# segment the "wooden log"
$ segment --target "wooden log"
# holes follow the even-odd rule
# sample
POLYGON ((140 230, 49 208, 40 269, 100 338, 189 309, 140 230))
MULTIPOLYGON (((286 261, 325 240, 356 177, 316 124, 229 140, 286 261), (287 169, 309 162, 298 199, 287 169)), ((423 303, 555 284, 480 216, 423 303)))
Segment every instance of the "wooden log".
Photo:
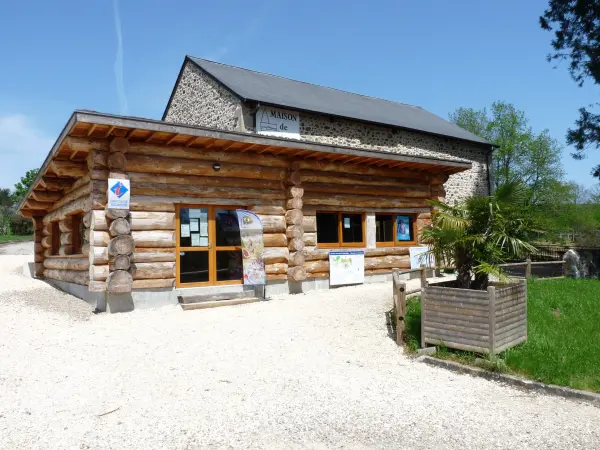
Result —
POLYGON ((248 210, 256 214, 269 215, 283 215, 287 212, 283 205, 265 205, 249 204, 247 207, 248 210))
POLYGON ((265 267, 265 272, 268 274, 287 274, 288 267, 288 263, 276 263, 272 264, 266 264, 265 267))
POLYGON ((119 152, 114 152, 109 154, 107 161, 107 166, 112 170, 124 170, 127 163, 127 158, 123 153, 119 152))
MULTIPOLYGON (((158 211, 171 212, 175 211, 175 203, 181 203, 207 205, 224 205, 245 207, 250 199, 216 198, 200 198, 180 196, 152 196, 134 195, 131 197, 130 208, 133 211, 158 211)), ((260 201, 270 203, 274 200, 260 200, 260 201)), ((251 199, 257 203, 256 199, 251 199)))
POLYGON ((287 227, 286 231, 286 235, 288 239, 298 238, 302 238, 304 234, 304 231, 301 225, 291 225, 287 227))
POLYGON ((304 265, 305 261, 305 258, 303 252, 299 251, 297 252, 290 252, 288 260, 288 265, 293 267, 294 266, 300 266, 304 265))
POLYGON ((52 236, 44 236, 41 241, 41 244, 43 248, 50 249, 52 246, 52 236))
POLYGON ((305 262, 303 266, 307 273, 324 273, 329 272, 329 260, 319 260, 313 261, 305 262))
POLYGON ((88 283, 88 291, 93 292, 102 292, 106 291, 106 282, 104 281, 98 281, 90 280, 88 283))
POLYGON ((256 189, 248 188, 220 187, 189 185, 178 185, 151 183, 135 183, 135 189, 136 195, 169 196, 174 196, 216 198, 260 199, 267 200, 277 200, 283 198, 283 192, 279 190, 256 189))
POLYGON ((107 208, 105 211, 105 217, 109 219, 114 220, 121 218, 127 218, 129 214, 129 210, 125 209, 117 209, 107 208))
POLYGON ((64 190, 63 194, 65 195, 70 193, 76 190, 89 183, 91 180, 90 174, 88 173, 82 177, 78 178, 70 187, 64 190))
POLYGON ((372 207, 379 204, 383 208, 424 208, 429 206, 427 199, 420 199, 416 198, 408 199, 401 198, 381 197, 354 196, 350 195, 333 195, 313 193, 307 193, 303 198, 304 205, 322 205, 335 206, 372 207))
POLYGON ((107 140, 88 138, 67 136, 64 140, 64 144, 72 151, 87 153, 92 149, 107 151, 109 144, 107 140))
MULTIPOLYGON (((325 184, 356 185, 379 187, 383 186, 397 188, 410 188, 417 185, 420 189, 429 185, 425 178, 416 179, 406 178, 392 178, 363 175, 358 175, 345 172, 338 173, 313 171, 302 171, 300 177, 303 185, 308 186, 311 183, 325 184)), ((307 187, 304 195, 306 195, 309 191, 307 187)), ((419 171, 414 173, 418 175, 419 171)))
POLYGON ((164 174, 136 172, 128 172, 129 179, 137 186, 137 183, 155 183, 172 185, 222 187, 244 188, 265 189, 280 190, 282 194, 281 196, 282 200, 284 196, 283 188, 283 184, 281 180, 260 180, 252 179, 212 177, 188 175, 164 174))
POLYGON ((99 246, 91 246, 90 249, 89 259, 91 264, 101 265, 109 263, 109 256, 107 247, 99 246))
POLYGON ((364 271, 365 275, 370 275, 385 274, 391 274, 393 269, 370 269, 364 271))
POLYGON ((52 279, 60 281, 82 285, 87 285, 89 280, 89 275, 87 270, 85 271, 60 270, 54 269, 44 269, 43 272, 43 276, 48 279, 52 279))
POLYGON ((109 265, 90 265, 88 273, 89 273, 89 279, 93 281, 106 281, 110 273, 109 265))
POLYGON ((61 245, 72 245, 73 243, 73 233, 69 232, 65 233, 61 233, 60 240, 61 245))
POLYGON ((48 248, 43 251, 44 258, 48 258, 54 256, 54 255, 51 248, 48 248))
POLYGON ((107 247, 111 239, 110 234, 104 231, 98 231, 86 229, 84 232, 84 240, 90 244, 90 246, 107 247))
POLYGON ((302 239, 306 247, 307 246, 313 246, 317 245, 317 237, 316 233, 304 233, 302 239))
POLYGON ((170 248, 175 246, 175 231, 159 230, 145 230, 143 231, 132 231, 131 235, 135 243, 135 247, 141 247, 152 248, 156 247, 163 248, 167 247, 170 248))
POLYGON ((304 185, 307 193, 324 193, 343 194, 364 195, 377 196, 383 194, 390 197, 428 198, 430 195, 430 191, 427 185, 421 185, 409 187, 404 187, 388 186, 384 187, 378 186, 371 186, 340 184, 310 183, 305 183, 304 185))
POLYGON ((124 154, 128 152, 130 148, 130 144, 128 140, 126 138, 120 137, 114 137, 110 142, 108 150, 112 153, 113 152, 119 152, 124 153, 124 154))
POLYGON ((322 160, 312 160, 304 159, 298 161, 298 169, 304 171, 310 171, 335 172, 369 175, 384 178, 406 178, 420 180, 428 180, 433 177, 428 173, 394 168, 380 168, 372 166, 333 162, 322 160))
POLYGON ((303 250, 305 245, 302 239, 300 238, 293 238, 288 240, 288 249, 291 251, 301 251, 303 250))
POLYGON ((65 256, 72 255, 73 253, 73 246, 69 244, 64 244, 59 247, 59 255, 61 256, 65 256))
POLYGON ((65 189, 69 187, 73 184, 73 179, 64 179, 49 177, 42 177, 40 184, 43 187, 48 190, 56 191, 60 191, 65 189))
POLYGON ((130 257, 127 255, 118 255, 109 260, 109 267, 110 271, 119 270, 128 270, 131 265, 130 257))
POLYGON ((137 231, 146 230, 175 230, 175 213, 166 212, 132 211, 130 214, 130 218, 131 230, 137 231))
POLYGON ((83 223, 85 227, 97 231, 109 231, 109 223, 107 219, 106 214, 104 210, 91 210, 86 213, 83 218, 83 223))
POLYGON ((307 271, 307 278, 313 279, 314 278, 329 278, 330 275, 329 272, 324 272, 308 273, 307 271))
POLYGON ((128 174, 129 173, 122 170, 116 169, 111 169, 109 172, 109 178, 126 180, 130 179, 128 174))
POLYGON ((47 214, 46 215, 43 220, 44 224, 49 223, 57 219, 64 219, 68 215, 87 212, 91 209, 91 198, 86 195, 75 200, 62 206, 47 214))
POLYGON ((48 236, 52 234, 51 224, 47 223, 49 224, 44 224, 42 228, 42 235, 44 236, 48 236))
POLYGON ((304 194, 304 188, 296 186, 291 186, 286 189, 286 194, 288 198, 302 198, 304 194))
POLYGON ((87 258, 71 258, 49 257, 44 260, 44 267, 47 269, 55 269, 64 270, 83 271, 88 270, 89 266, 89 262, 87 258))
POLYGON ((214 170, 212 161, 198 161, 180 158, 164 157, 155 157, 129 154, 125 170, 130 171, 157 173, 167 173, 185 175, 196 175, 216 177, 236 177, 250 179, 286 180, 286 170, 274 167, 266 167, 255 165, 246 165, 231 163, 221 164, 221 168, 218 172, 214 170))
POLYGON ((289 267, 288 270, 288 274, 287 272, 288 279, 295 281, 300 281, 305 280, 307 276, 305 268, 302 266, 297 266, 293 267, 289 267))
POLYGON ((291 198, 286 201, 286 209, 290 210, 293 209, 302 209, 303 203, 303 202, 302 198, 291 198))
POLYGON ((44 202, 53 203, 60 199, 62 196, 60 192, 54 191, 48 191, 34 190, 30 193, 34 199, 40 202, 44 202))
POLYGON ((136 247, 131 258, 132 262, 138 263, 145 262, 143 263, 158 262, 174 262, 176 258, 175 248, 142 248, 136 247))
POLYGON ((266 264, 287 263, 290 255, 289 250, 285 247, 265 247, 263 253, 263 259, 266 264))
POLYGON ((28 198, 25 203, 25 207, 26 207, 33 210, 39 210, 44 211, 52 209, 53 203, 47 202, 42 202, 32 199, 34 198, 28 198))
POLYGON ((81 252, 83 256, 88 257, 89 255, 90 249, 90 245, 88 244, 83 244, 81 247, 81 252))
POLYGON ((291 225, 301 225, 303 220, 303 214, 302 210, 298 209, 293 209, 286 211, 285 215, 286 223, 286 224, 291 225))
POLYGON ((123 218, 119 218, 114 220, 113 220, 109 228, 109 232, 111 236, 129 235, 131 230, 129 222, 123 218))
POLYGON ((87 166, 90 171, 96 169, 106 169, 108 166, 108 153, 109 152, 97 149, 93 149, 89 151, 86 161, 87 166))
POLYGON ((95 168, 90 170, 90 177, 92 180, 103 181, 107 181, 110 176, 109 177, 110 173, 107 169, 103 169, 95 168))
POLYGON ((128 255, 132 253, 135 246, 135 241, 133 236, 127 235, 121 235, 123 236, 118 236, 111 239, 107 246, 109 256, 124 255, 128 255))
POLYGON ((84 185, 64 196, 58 201, 54 204, 53 208, 56 209, 61 207, 74 201, 75 200, 90 194, 92 190, 93 185, 91 182, 85 185, 84 185))
POLYGON ((394 255, 389 255, 387 256, 369 257, 365 257, 365 270, 372 269, 397 268, 401 269, 410 268, 410 257, 406 256, 394 255))
POLYGON ((288 183, 294 185, 300 185, 302 180, 300 171, 296 170, 293 170, 293 171, 289 173, 287 180, 288 183))
POLYGON ((35 214, 37 214, 40 212, 37 210, 31 210, 26 208, 26 205, 24 205, 24 207, 19 211, 19 215, 24 218, 31 218, 35 216, 35 214))
POLYGON ((286 235, 281 233, 275 234, 264 234, 263 238, 265 247, 282 247, 287 245, 287 240, 286 235))
POLYGON ((282 215, 257 215, 261 221, 263 226, 263 232, 268 233, 281 233, 286 231, 286 226, 285 217, 282 215))
POLYGON ((128 271, 120 270, 116 270, 109 274, 106 282, 107 286, 106 286, 108 293, 127 293, 131 291, 132 287, 132 275, 128 271))
POLYGON ((378 247, 380 248, 365 249, 365 257, 370 257, 390 255, 409 255, 409 247, 378 247))
POLYGON ((131 273, 134 280, 143 279, 162 279, 175 277, 176 273, 176 262, 154 262, 152 263, 135 263, 131 265, 131 273))
POLYGON ((46 269, 44 268, 42 263, 34 263, 34 276, 37 278, 43 278, 44 276, 44 272, 46 269))
POLYGON ((68 232, 72 232, 73 228, 73 226, 72 228, 73 222, 72 217, 67 217, 64 219, 59 221, 59 230, 64 233, 68 232))
POLYGON ((83 164, 75 161, 67 160, 53 160, 49 165, 50 170, 60 177, 65 176, 76 178, 82 177, 87 174, 88 168, 83 164))
POLYGON ((44 259, 45 259, 43 253, 34 253, 34 262, 37 263, 43 263, 44 259))
POLYGON ((286 280, 288 279, 288 275, 286 274, 266 274, 266 280, 269 281, 282 280, 286 280))
POLYGON ((133 289, 144 289, 167 288, 171 288, 175 286, 175 278, 169 278, 165 279, 144 279, 134 280, 132 284, 133 289))
POLYGON ((43 253, 45 248, 43 246, 41 243, 41 242, 37 243, 34 243, 34 253, 43 253))
POLYGON ((304 216, 302 222, 302 226, 304 230, 304 232, 308 232, 308 233, 312 232, 316 232, 316 216, 304 216))
POLYGON ((323 260, 328 260, 329 258, 329 250, 327 249, 313 249, 315 250, 307 251, 308 250, 303 251, 303 254, 306 261, 323 260))

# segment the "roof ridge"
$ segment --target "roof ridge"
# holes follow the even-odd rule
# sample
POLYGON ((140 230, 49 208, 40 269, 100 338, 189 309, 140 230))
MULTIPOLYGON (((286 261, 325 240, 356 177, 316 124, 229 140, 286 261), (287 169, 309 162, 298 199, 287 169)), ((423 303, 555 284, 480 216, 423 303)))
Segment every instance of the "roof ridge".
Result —
POLYGON ((202 58, 186 55, 188 57, 193 60, 198 60, 233 68, 264 75, 283 79, 295 82, 337 91, 366 98, 384 101, 391 103, 404 105, 409 107, 418 108, 424 111, 428 111, 418 105, 414 105, 392 100, 349 91, 338 88, 323 85, 295 79, 283 76, 255 70, 242 67, 202 58))

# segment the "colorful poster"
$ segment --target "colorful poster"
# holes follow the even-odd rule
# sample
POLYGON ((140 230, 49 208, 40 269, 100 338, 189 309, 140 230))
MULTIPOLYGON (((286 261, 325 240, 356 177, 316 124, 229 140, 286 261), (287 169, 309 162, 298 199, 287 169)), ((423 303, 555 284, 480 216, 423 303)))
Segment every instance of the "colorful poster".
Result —
POLYGON ((130 180, 108 178, 108 203, 107 207, 110 209, 129 209, 130 205, 130 180))
POLYGON ((244 279, 244 284, 251 285, 262 285, 266 284, 266 278, 265 267, 263 257, 264 244, 263 239, 263 227, 261 221, 254 213, 244 210, 236 210, 239 226, 242 250, 244 279))
POLYGON ((364 283, 364 251, 332 251, 329 253, 330 271, 330 286, 364 283))
POLYGON ((412 241, 412 235, 411 237, 413 227, 412 224, 412 217, 408 216, 403 216, 399 215, 396 217, 397 225, 396 223, 397 229, 397 241, 412 241))

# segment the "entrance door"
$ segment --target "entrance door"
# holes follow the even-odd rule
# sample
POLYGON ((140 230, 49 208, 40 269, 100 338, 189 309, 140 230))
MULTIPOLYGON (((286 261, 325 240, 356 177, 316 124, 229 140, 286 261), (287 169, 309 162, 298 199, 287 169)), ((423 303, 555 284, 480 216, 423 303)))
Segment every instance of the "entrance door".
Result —
POLYGON ((186 287, 225 284, 242 284, 243 276, 241 242, 236 211, 230 207, 187 205, 178 205, 176 218, 177 232, 177 287, 186 287))

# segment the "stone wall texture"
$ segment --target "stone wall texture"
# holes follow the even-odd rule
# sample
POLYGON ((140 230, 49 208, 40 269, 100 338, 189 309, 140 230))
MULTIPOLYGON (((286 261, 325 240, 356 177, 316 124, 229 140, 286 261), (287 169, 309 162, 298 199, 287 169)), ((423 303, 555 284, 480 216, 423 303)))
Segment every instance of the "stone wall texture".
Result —
MULTIPOLYGON (((300 132, 302 140, 319 143, 382 151, 406 155, 422 156, 472 162, 472 169, 451 176, 445 186, 447 202, 454 203, 473 195, 488 193, 487 170, 487 149, 477 145, 449 138, 438 137, 416 132, 369 124, 317 114, 300 113, 300 132)), ((243 108, 240 100, 189 61, 185 66, 170 106, 165 116, 165 121, 210 127, 231 131, 243 128, 239 123, 243 111, 247 113, 248 108, 243 108)), ((248 129, 243 130, 251 133, 255 130, 247 125, 248 129)))
POLYGON ((241 108, 240 100, 224 87, 220 85, 191 62, 186 62, 180 80, 165 116, 165 121, 190 125, 195 125, 216 128, 229 131, 237 130, 238 112, 241 108))

